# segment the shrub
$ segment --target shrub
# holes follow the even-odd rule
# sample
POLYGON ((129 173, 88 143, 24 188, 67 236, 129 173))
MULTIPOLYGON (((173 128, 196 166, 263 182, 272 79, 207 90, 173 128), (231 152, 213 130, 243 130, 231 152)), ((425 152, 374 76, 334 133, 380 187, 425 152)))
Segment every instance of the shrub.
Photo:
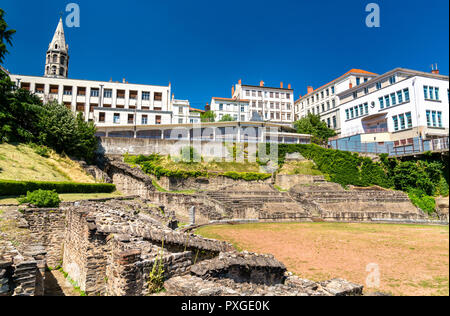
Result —
POLYGON ((106 183, 90 183, 58 182, 50 182, 26 181, 0 180, 0 196, 17 196, 24 195, 28 192, 39 190, 54 190, 58 193, 110 193, 115 191, 115 185, 106 183))
POLYGON ((40 190, 39 190, 31 192, 27 192, 27 196, 19 198, 18 200, 20 204, 26 203, 30 203, 34 206, 41 208, 48 207, 58 207, 61 201, 56 191, 40 190))
POLYGON ((31 144, 31 146, 36 154, 37 154, 45 158, 49 158, 50 156, 50 149, 48 147, 41 145, 31 144))
POLYGON ((409 189, 411 190, 407 193, 412 203, 419 208, 426 212, 430 215, 435 212, 436 207, 436 203, 434 198, 425 194, 424 192, 419 189, 409 189))

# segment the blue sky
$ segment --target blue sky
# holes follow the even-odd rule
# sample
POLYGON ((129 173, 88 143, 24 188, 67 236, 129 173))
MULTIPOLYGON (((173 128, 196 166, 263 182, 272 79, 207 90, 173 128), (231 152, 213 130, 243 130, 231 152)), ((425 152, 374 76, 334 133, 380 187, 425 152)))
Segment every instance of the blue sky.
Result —
POLYGON ((280 82, 291 83, 296 97, 305 94, 307 86, 319 87, 353 68, 358 68, 382 74, 396 67, 403 67, 430 72, 432 63, 437 63, 442 74, 449 74, 449 0, 353 0, 337 1, 327 0, 257 1, 237 0, 146 1, 130 0, 126 1, 56 0, 32 1, 2 0, 0 7, 6 11, 6 20, 10 27, 17 30, 12 47, 4 65, 13 73, 42 76, 44 69, 45 52, 56 28, 60 13, 70 1, 78 3, 81 10, 81 24, 79 28, 64 28, 70 51, 69 77, 79 79, 122 81, 123 76, 131 83, 166 85, 171 82, 176 98, 189 99, 194 107, 202 108, 213 97, 230 97, 232 85, 240 79, 245 83, 257 85, 261 79, 269 86, 279 86, 280 82), (379 3, 381 13, 381 28, 368 28, 365 24, 366 15, 365 8, 369 2, 379 3))

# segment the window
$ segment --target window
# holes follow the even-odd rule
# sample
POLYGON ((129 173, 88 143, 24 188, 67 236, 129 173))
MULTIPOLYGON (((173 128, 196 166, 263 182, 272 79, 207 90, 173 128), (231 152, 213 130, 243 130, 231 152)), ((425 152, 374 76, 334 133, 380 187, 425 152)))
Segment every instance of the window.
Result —
POLYGON ((179 118, 178 121, 179 124, 183 124, 183 119, 181 118, 179 118))
POLYGON ((120 114, 118 113, 114 113, 113 119, 113 123, 115 124, 119 124, 120 122, 120 114))
POLYGON ((399 116, 400 124, 400 129, 403 130, 405 129, 405 118, 404 114, 400 114, 399 116))
POLYGON ((411 112, 409 112, 405 114, 406 119, 407 123, 407 128, 412 128, 412 121, 411 112))
POLYGON ((398 101, 399 103, 403 103, 403 96, 402 91, 398 91, 397 94, 398 101))
POLYGON ((380 97, 379 100, 380 105, 380 109, 384 109, 384 101, 383 97, 380 97))
POLYGON ((427 124, 428 127, 431 127, 431 111, 427 110, 426 112, 427 124))
POLYGON ((368 94, 369 93, 369 89, 367 88, 368 87, 364 88, 364 94, 368 94))
POLYGON ((405 102, 409 102, 410 98, 409 97, 409 89, 407 88, 403 90, 405 97, 405 102))
POLYGON ((385 97, 385 101, 386 107, 390 107, 390 100, 388 95, 386 96, 385 97))
POLYGON ((142 125, 147 125, 148 123, 148 116, 146 115, 142 115, 141 122, 142 125))
POLYGON ((435 89, 435 100, 440 100, 439 95, 439 89, 437 86, 435 89))
POLYGON ((423 89, 424 87, 424 98, 427 99, 428 99, 428 86, 424 86, 423 89))
POLYGON ((335 94, 335 87, 333 86, 332 85, 331 90, 332 94, 335 94))
POLYGON ((155 115, 155 123, 156 125, 160 125, 161 123, 161 116, 157 115, 156 117, 155 115))
POLYGON ((396 82, 396 76, 394 75, 395 76, 391 76, 389 79, 390 84, 395 84, 396 82))
POLYGON ((116 93, 116 97, 119 99, 125 99, 125 91, 123 90, 117 90, 116 93))
POLYGON ((105 112, 99 112, 99 122, 105 122, 105 112))
POLYGON ((360 104, 362 105, 359 105, 359 111, 360 115, 364 115, 364 105, 360 104))
POLYGON ((356 84, 357 86, 360 85, 360 79, 358 76, 356 79, 356 84))
POLYGON ((91 97, 98 97, 99 95, 99 89, 91 89, 91 97))
POLYGON ((357 105, 355 108, 354 106, 355 116, 356 117, 358 117, 359 116, 358 107, 357 105))
POLYGON ((322 108, 322 112, 325 112, 325 104, 322 104, 321 106, 322 108))
POLYGON ((336 128, 337 126, 337 121, 336 116, 333 116, 333 128, 336 128))
POLYGON ((290 101, 290 93, 286 93, 286 99, 289 99, 290 101))
POLYGON ((394 116, 392 117, 394 126, 394 130, 397 131, 399 130, 398 121, 398 120, 397 116, 394 116))
POLYGON ((128 114, 128 124, 134 124, 134 115, 132 114, 128 114))
POLYGON ((335 99, 333 99, 332 102, 332 107, 335 108, 336 104, 335 99))
POLYGON ((72 87, 64 87, 63 94, 66 95, 71 96, 72 94, 72 87))
POLYGON ((392 105, 396 105, 397 101, 396 103, 396 94, 394 93, 392 93, 391 96, 392 105))
POLYGON ((142 100, 146 101, 150 100, 150 92, 142 92, 142 100))
POLYGON ((377 82, 376 85, 376 89, 379 90, 382 88, 382 83, 381 82, 377 82))
POLYGON ((321 93, 321 97, 323 100, 324 96, 324 91, 322 91, 321 93))
POLYGON ((429 89, 429 99, 433 99, 434 97, 433 90, 434 88, 430 86, 429 89))
POLYGON ((436 127, 437 126, 436 117, 436 111, 432 111, 432 117, 433 127, 436 127))
POLYGON ((105 89, 104 92, 104 98, 112 98, 112 90, 110 89, 105 89))
POLYGON ((155 92, 154 95, 154 101, 162 101, 162 93, 160 92, 155 92))
POLYGON ((438 127, 442 128, 443 127, 442 118, 442 112, 438 111, 437 114, 438 123, 438 127))
POLYGON ((223 104, 219 104, 219 111, 223 111, 223 104))
POLYGON ((327 110, 330 110, 330 103, 331 102, 327 101, 327 110))
POLYGON ((354 117, 354 111, 352 107, 350 110, 350 116, 352 120, 354 117))
POLYGON ((353 99, 356 99, 357 97, 357 92, 355 92, 357 91, 353 92, 353 99))
POLYGON ((364 78, 364 82, 365 84, 368 80, 368 78, 364 78))
POLYGON ((258 91, 258 97, 262 97, 262 91, 258 91))
POLYGON ((327 118, 327 125, 329 129, 331 126, 331 122, 330 118, 327 118))
POLYGON ((369 114, 369 110, 368 103, 366 103, 364 104, 365 114, 369 114))

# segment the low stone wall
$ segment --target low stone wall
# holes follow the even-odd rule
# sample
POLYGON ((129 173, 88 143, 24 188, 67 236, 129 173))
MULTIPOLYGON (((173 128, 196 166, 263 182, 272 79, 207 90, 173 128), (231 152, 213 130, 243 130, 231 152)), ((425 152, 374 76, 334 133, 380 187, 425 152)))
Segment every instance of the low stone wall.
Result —
MULTIPOLYGON (((281 174, 277 174, 276 176, 275 185, 276 185, 286 190, 289 190, 294 186, 298 184, 313 184, 318 177, 317 176, 307 175, 293 175, 281 174)), ((322 178, 324 177, 319 177, 322 178)))
POLYGON ((242 185, 250 187, 258 183, 264 183, 269 184, 273 181, 270 178, 265 180, 257 181, 234 180, 234 179, 223 176, 218 175, 216 176, 193 178, 162 177, 158 179, 158 183, 165 189, 171 191, 195 190, 202 191, 210 191, 219 190, 227 186, 234 185, 242 185))
POLYGON ((152 179, 142 171, 139 167, 133 168, 127 164, 122 162, 118 159, 107 159, 105 163, 105 171, 108 176, 116 186, 117 190, 124 194, 129 195, 138 195, 143 198, 147 198, 148 192, 154 191, 155 189, 152 183, 152 179))

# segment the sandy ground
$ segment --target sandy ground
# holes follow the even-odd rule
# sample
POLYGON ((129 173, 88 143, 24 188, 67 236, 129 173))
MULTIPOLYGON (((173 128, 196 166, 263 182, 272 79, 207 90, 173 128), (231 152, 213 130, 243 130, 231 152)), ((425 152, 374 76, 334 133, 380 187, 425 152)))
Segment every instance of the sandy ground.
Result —
POLYGON ((396 295, 449 295, 449 227, 366 224, 313 223, 300 224, 255 224, 232 226, 211 226, 200 229, 198 233, 208 237, 230 241, 240 249, 262 253, 270 253, 285 264, 289 270, 302 277, 317 281, 339 277, 364 285, 366 293, 380 291, 396 295), (378 266, 379 276, 379 287, 373 286, 377 270, 366 271, 369 264, 371 269, 378 266))

